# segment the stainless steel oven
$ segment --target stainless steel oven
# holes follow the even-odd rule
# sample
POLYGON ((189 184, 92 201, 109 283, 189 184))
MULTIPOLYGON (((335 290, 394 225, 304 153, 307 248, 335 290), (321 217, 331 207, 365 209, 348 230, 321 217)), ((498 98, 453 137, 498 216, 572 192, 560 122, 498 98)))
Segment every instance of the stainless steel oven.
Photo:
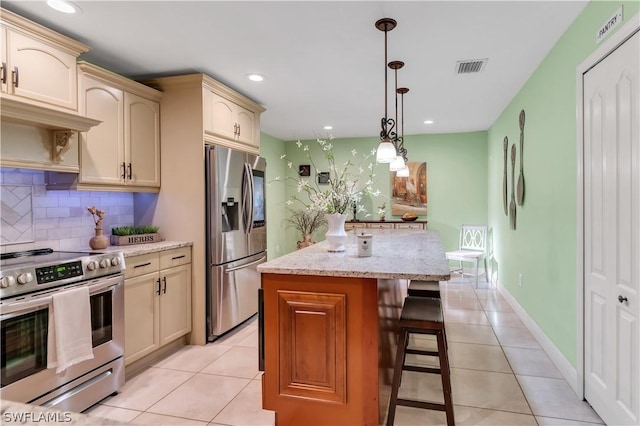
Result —
POLYGON ((124 365, 123 361, 124 345, 124 259, 121 253, 99 254, 51 252, 47 254, 48 259, 5 262, 0 273, 0 289, 4 295, 0 302, 1 354, 1 369, 0 373, 2 398, 15 401, 80 412, 118 390, 124 382, 124 365), (78 286, 88 286, 90 295, 90 310, 93 352, 94 358, 76 364, 57 374, 54 369, 47 369, 47 351, 49 312, 53 293, 66 291, 78 286))

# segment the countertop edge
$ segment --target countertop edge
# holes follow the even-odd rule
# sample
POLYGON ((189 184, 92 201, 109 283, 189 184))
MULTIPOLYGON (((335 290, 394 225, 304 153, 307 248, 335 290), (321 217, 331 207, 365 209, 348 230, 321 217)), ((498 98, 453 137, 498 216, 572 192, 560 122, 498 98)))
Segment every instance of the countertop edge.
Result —
POLYGON ((109 253, 114 252, 122 252, 125 258, 135 256, 165 251, 185 247, 189 247, 193 246, 193 242, 189 241, 162 241, 160 242, 142 244, 138 244, 119 246, 112 245, 103 250, 99 250, 102 252, 109 253))

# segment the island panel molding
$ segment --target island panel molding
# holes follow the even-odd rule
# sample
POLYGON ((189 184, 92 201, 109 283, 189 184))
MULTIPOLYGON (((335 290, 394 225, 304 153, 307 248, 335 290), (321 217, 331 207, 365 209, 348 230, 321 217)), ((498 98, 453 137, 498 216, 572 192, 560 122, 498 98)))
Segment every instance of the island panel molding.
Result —
POLYGON ((307 276, 279 274, 262 274, 262 286, 264 293, 264 311, 265 373, 262 378, 263 390, 263 407, 277 412, 277 425, 319 424, 319 419, 326 425, 378 425, 378 361, 375 355, 378 351, 377 288, 375 279, 307 276), (287 380, 292 374, 297 374, 297 386, 282 386, 278 382, 287 380), (330 351, 324 344, 332 341, 336 346, 335 355, 327 355, 330 351), (324 384, 332 381, 330 374, 335 374, 334 384, 335 392, 324 384), (313 310, 301 314, 304 303, 313 310), (314 310, 325 317, 311 319, 314 310), (322 366, 312 366, 313 362, 327 363, 322 366), (287 298, 287 302, 281 302, 281 295, 287 298), (297 304, 296 308, 290 308, 291 303, 297 304), (298 309, 294 315, 289 309, 298 309), (321 328, 324 336, 317 334, 321 328))
POLYGON ((345 361, 346 343, 346 298, 344 294, 320 294, 309 292, 278 291, 279 314, 281 319, 280 346, 280 395, 303 396, 307 398, 342 403, 346 403, 346 365, 345 361))

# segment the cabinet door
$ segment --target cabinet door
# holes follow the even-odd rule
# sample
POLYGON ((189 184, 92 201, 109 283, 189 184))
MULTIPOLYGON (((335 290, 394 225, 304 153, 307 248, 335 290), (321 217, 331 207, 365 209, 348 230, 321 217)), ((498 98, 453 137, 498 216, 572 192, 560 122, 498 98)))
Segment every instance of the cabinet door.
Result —
POLYGON ((210 128, 206 129, 215 134, 228 139, 236 139, 237 129, 235 107, 237 106, 230 101, 214 93, 210 92, 208 97, 210 104, 209 109, 211 112, 211 116, 210 120, 205 120, 206 125, 208 122, 210 128))
POLYGON ((163 345, 169 343, 177 338, 186 334, 191 331, 191 264, 189 264, 160 271, 162 289, 160 299, 160 344, 163 345))
POLYGON ((103 121, 99 125, 92 128, 88 131, 80 133, 80 183, 90 183, 120 185, 124 183, 125 164, 124 151, 124 100, 122 91, 85 75, 80 75, 80 114, 103 121))
POLYGON ((253 112, 239 106, 236 106, 237 115, 236 113, 237 131, 237 141, 259 148, 259 141, 255 134, 255 116, 253 112))
POLYGON ((160 347, 159 316, 159 298, 158 294, 159 284, 159 276, 157 272, 125 280, 125 365, 135 361, 152 352, 160 347))
POLYGON ((127 184, 138 186, 160 187, 160 154, 159 115, 159 104, 136 95, 125 92, 124 138, 125 154, 127 158, 127 184))
POLYGON ((0 79, 0 92, 6 93, 8 88, 7 83, 10 77, 10 74, 8 69, 7 58, 6 46, 7 38, 7 31, 5 27, 0 27, 0 65, 1 67, 0 72, 0 76, 2 76, 2 79, 0 79))
POLYGON ((70 109, 77 112, 77 80, 76 57, 20 32, 7 29, 7 69, 8 90, 11 94, 33 100, 70 109))

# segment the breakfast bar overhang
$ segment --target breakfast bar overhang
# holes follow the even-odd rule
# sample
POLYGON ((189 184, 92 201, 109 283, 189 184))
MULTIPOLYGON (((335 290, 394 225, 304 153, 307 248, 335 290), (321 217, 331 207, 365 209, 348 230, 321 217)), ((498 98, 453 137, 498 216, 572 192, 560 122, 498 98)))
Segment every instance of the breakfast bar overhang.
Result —
POLYGON ((419 280, 436 282, 450 279, 450 272, 441 240, 437 231, 407 230, 367 230, 372 236, 372 257, 358 257, 355 230, 349 233, 344 253, 327 252, 328 243, 324 241, 262 264, 258 268, 262 276, 263 310, 264 374, 262 378, 263 409, 276 411, 276 425, 379 425, 386 413, 395 351, 397 322, 406 292, 408 280, 419 280))

